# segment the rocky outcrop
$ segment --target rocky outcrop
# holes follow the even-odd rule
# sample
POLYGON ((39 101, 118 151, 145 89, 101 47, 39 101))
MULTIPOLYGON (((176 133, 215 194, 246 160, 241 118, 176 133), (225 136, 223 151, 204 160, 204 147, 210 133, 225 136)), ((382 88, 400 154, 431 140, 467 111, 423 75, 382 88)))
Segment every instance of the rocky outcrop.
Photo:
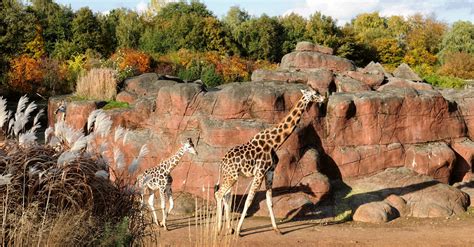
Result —
MULTIPOLYGON (((474 89, 439 91, 426 84, 388 76, 380 65, 374 64, 355 71, 352 67, 344 72, 337 72, 328 67, 294 68, 288 62, 276 72, 256 71, 252 76, 253 82, 231 83, 208 90, 198 83, 185 83, 161 77, 155 74, 147 74, 127 80, 117 99, 131 103, 129 108, 107 110, 115 125, 120 125, 132 129, 128 137, 130 151, 125 155, 130 161, 143 143, 147 143, 151 154, 145 161, 143 169, 154 165, 176 151, 181 141, 188 137, 194 138, 198 156, 184 156, 181 163, 173 172, 173 190, 186 192, 205 198, 213 193, 213 186, 218 179, 220 160, 231 147, 245 143, 258 132, 282 120, 301 96, 300 90, 308 87, 319 88, 321 92, 333 92, 327 103, 310 105, 295 131, 277 152, 279 159, 274 182, 274 206, 277 217, 291 217, 318 203, 330 193, 330 180, 365 178, 388 168, 405 167, 424 175, 428 175, 444 183, 458 182, 472 172, 474 125, 474 89)), ((91 101, 68 102, 66 121, 77 129, 84 128, 89 113, 102 105, 91 101)), ((256 194, 255 215, 267 215, 263 191, 256 194)), ((306 53, 332 60, 334 56, 322 53, 303 46, 296 53, 306 53)), ((50 125, 54 124, 54 110, 63 97, 50 99, 49 106, 50 125)), ((235 192, 239 195, 245 195, 250 179, 241 179, 235 192)), ((410 206, 409 198, 398 193, 410 206)), ((389 205, 399 211, 396 206, 387 201, 389 205)))

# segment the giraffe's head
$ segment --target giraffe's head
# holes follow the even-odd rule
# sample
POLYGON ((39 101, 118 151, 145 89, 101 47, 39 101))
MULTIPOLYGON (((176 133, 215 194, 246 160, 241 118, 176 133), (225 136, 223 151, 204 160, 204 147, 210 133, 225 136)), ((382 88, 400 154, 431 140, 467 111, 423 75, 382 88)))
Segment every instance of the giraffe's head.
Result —
POLYGON ((191 138, 187 138, 185 142, 184 141, 183 145, 185 152, 188 152, 192 154, 197 154, 197 151, 196 151, 193 143, 191 138))
POLYGON ((302 94, 303 94, 302 98, 305 104, 312 102, 322 103, 322 102, 326 101, 326 97, 322 95, 321 95, 316 91, 312 89, 301 89, 302 94))

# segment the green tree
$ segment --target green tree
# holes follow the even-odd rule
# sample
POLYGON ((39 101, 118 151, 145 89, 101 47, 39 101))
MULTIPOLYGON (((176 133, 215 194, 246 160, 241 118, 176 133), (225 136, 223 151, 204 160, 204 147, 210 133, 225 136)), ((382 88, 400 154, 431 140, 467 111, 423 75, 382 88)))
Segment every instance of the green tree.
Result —
POLYGON ((99 43, 100 43, 99 52, 106 57, 108 57, 116 50, 118 42, 117 39, 116 31, 118 23, 119 16, 123 10, 121 9, 114 9, 106 14, 102 14, 98 15, 97 19, 100 24, 101 35, 99 43))
POLYGON ((376 39, 385 37, 390 36, 387 26, 386 20, 384 18, 380 17, 378 12, 374 12, 372 13, 367 13, 358 15, 355 19, 353 19, 351 23, 354 29, 355 34, 358 41, 365 44, 370 44, 376 39))
POLYGON ((184 48, 197 51, 205 51, 208 47, 205 31, 206 23, 206 18, 213 17, 211 13, 204 4, 193 1, 190 3, 182 2, 174 3, 170 3, 161 9, 153 19, 151 23, 145 27, 145 30, 140 40, 140 48, 146 51, 151 52, 165 53, 171 51, 175 51, 184 48))
POLYGON ((240 25, 244 22, 249 20, 250 19, 250 15, 245 10, 239 9, 241 8, 237 6, 231 6, 226 15, 226 16, 223 17, 223 23, 232 31, 234 30, 240 25))
POLYGON ((118 13, 118 22, 116 26, 116 34, 118 47, 123 48, 131 48, 135 49, 138 47, 141 34, 143 33, 144 27, 144 23, 140 17, 136 12, 128 10, 123 10, 118 13))
POLYGON ((474 26, 472 22, 468 21, 456 21, 449 30, 443 37, 441 44, 441 50, 439 55, 443 56, 450 53, 457 52, 463 52, 468 53, 474 55, 474 26))
POLYGON ((369 44, 364 43, 358 40, 355 33, 354 29, 352 25, 346 25, 341 29, 342 33, 342 37, 340 41, 340 45, 336 52, 337 55, 354 61, 356 65, 361 67, 366 66, 369 62, 377 60, 377 51, 374 47, 369 44))
POLYGON ((25 51, 26 44, 34 39, 37 33, 35 26, 35 16, 31 9, 25 7, 20 1, 14 0, 0 0, 0 81, 3 81, 9 66, 9 62, 13 57, 17 57, 25 51))
POLYGON ((101 40, 100 26, 96 16, 93 13, 88 7, 80 8, 76 13, 72 23, 72 28, 73 38, 72 40, 77 49, 80 53, 84 53, 88 49, 96 50, 100 50, 100 43, 97 42, 101 40))
POLYGON ((335 20, 328 16, 321 14, 321 12, 316 12, 310 16, 306 26, 305 38, 306 38, 318 44, 328 46, 332 48, 337 49, 340 43, 339 42, 342 32, 337 26, 335 20))
POLYGON ((295 49, 297 43, 305 39, 306 21, 303 17, 294 13, 290 14, 280 18, 279 21, 283 29, 284 37, 282 45, 282 53, 287 54, 295 49))
POLYGON ((72 10, 68 7, 59 5, 52 0, 32 0, 32 7, 39 22, 42 28, 42 35, 44 39, 45 43, 46 52, 50 55, 53 51, 56 43, 65 40, 69 40, 72 38, 71 25, 72 20, 74 15, 72 10))
POLYGON ((281 58, 281 40, 283 29, 276 18, 272 18, 264 14, 258 18, 253 18, 240 24, 236 30, 236 42, 242 47, 244 55, 252 59, 260 59, 272 61, 279 61, 281 58))

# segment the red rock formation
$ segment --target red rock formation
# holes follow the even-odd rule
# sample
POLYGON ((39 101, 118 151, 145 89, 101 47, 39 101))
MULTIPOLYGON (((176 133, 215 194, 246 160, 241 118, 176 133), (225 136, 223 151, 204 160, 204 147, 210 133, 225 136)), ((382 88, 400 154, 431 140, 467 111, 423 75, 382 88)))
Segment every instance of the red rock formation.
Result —
MULTIPOLYGON (((471 147, 474 133, 474 89, 436 91, 429 85, 391 77, 387 84, 381 85, 388 76, 379 71, 381 66, 374 64, 356 72, 352 62, 302 47, 298 51, 285 57, 279 72, 255 71, 252 82, 232 83, 206 90, 200 84, 161 80, 154 74, 147 74, 127 80, 117 99, 131 103, 131 108, 107 111, 114 123, 132 129, 129 139, 130 152, 126 156, 131 160, 141 145, 147 143, 151 152, 142 169, 152 166, 176 151, 181 141, 188 137, 194 138, 199 156, 184 156, 181 163, 173 172, 173 190, 191 193, 206 198, 217 181, 219 163, 223 155, 232 147, 244 143, 261 130, 281 120, 301 96, 300 89, 307 88, 307 84, 323 92, 335 92, 334 71, 338 71, 336 82, 341 91, 331 95, 328 102, 321 106, 316 104, 311 105, 304 114, 299 126, 277 153, 279 158, 274 180, 275 196, 275 212, 278 217, 289 217, 309 204, 316 203, 329 193, 329 183, 326 177, 347 179, 365 177, 391 167, 408 167, 422 174, 430 175, 444 182, 457 182, 472 171, 472 159, 474 151, 471 147)), ((68 103, 66 121, 80 130, 85 125, 88 115, 96 106, 95 102, 78 101, 68 103)), ((49 107, 50 126, 54 121, 54 109, 62 98, 50 98, 49 107)), ((245 195, 249 180, 240 180, 235 193, 245 195)), ((266 215, 266 206, 259 205, 256 215, 266 215)))

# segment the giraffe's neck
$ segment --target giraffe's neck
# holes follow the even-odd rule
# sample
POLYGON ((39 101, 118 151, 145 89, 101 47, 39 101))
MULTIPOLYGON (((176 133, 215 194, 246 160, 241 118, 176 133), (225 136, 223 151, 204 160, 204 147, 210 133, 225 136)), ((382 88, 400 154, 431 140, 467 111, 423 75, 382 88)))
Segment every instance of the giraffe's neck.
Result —
POLYGON ((164 162, 162 163, 165 163, 167 167, 166 168, 167 171, 170 172, 178 165, 180 160, 185 153, 185 148, 184 146, 180 148, 174 155, 164 162))
POLYGON ((260 146, 266 146, 266 142, 270 148, 275 149, 279 148, 284 142, 291 134, 294 130, 299 122, 304 111, 308 104, 302 97, 292 109, 280 123, 276 126, 265 130, 256 135, 251 141, 251 142, 260 146))

